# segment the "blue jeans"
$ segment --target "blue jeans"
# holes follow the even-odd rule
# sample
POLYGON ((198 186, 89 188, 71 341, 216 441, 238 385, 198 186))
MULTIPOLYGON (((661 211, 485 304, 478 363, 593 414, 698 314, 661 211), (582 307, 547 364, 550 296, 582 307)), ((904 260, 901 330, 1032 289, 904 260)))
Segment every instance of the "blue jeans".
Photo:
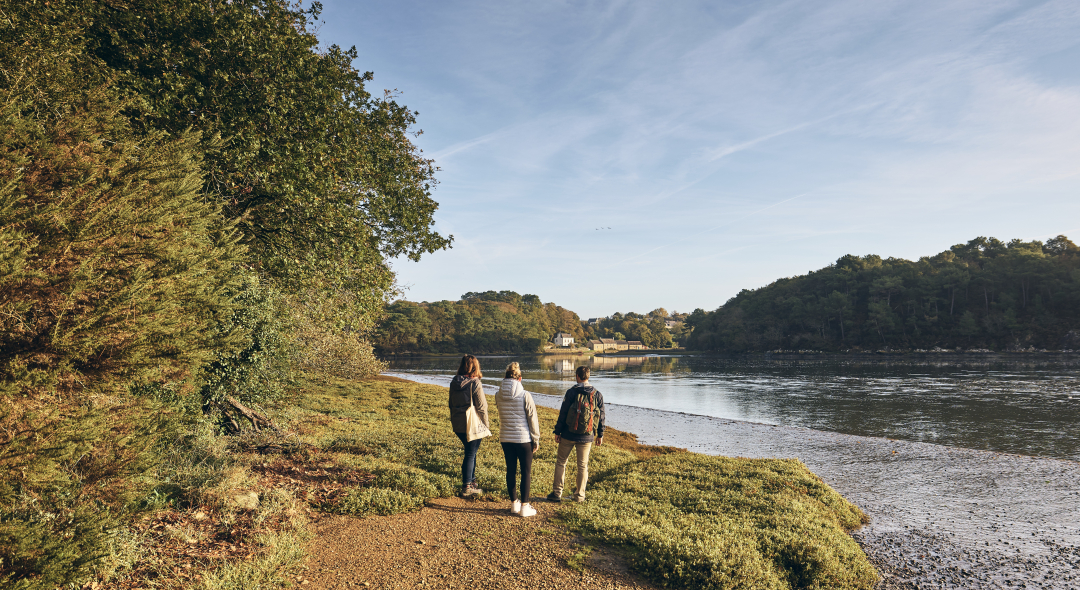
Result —
POLYGON ((483 439, 481 438, 472 441, 468 441, 465 433, 456 433, 464 448, 464 458, 462 464, 462 477, 463 487, 467 486, 475 480, 475 472, 476 458, 479 446, 483 439))

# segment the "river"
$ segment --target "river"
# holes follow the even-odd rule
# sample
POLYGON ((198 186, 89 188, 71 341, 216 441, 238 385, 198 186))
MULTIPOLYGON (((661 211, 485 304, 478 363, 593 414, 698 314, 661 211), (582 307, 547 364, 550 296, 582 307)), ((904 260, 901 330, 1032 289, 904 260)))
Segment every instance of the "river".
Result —
MULTIPOLYGON (((824 431, 1080 461, 1080 358, 1041 358, 1037 355, 1018 355, 1013 359, 990 356, 981 358, 969 356, 957 359, 875 360, 800 359, 796 360, 745 359, 738 360, 696 356, 563 357, 551 356, 480 357, 487 384, 497 385, 508 362, 519 361, 527 390, 557 396, 574 383, 573 370, 580 363, 591 367, 593 384, 603 392, 608 403, 774 425, 794 426, 824 431)), ((454 358, 415 357, 390 359, 390 372, 434 376, 453 375, 457 364, 454 358)))

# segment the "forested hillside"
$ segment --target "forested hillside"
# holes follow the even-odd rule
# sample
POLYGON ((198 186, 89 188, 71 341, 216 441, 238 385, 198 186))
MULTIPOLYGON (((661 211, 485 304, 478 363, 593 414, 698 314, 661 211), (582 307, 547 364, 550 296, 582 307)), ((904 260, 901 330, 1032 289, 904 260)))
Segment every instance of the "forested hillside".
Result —
POLYGON ((510 291, 489 291, 482 293, 467 293, 458 301, 446 301, 417 303, 401 300, 387 306, 387 315, 374 336, 375 350, 384 353, 419 352, 466 352, 479 353, 504 352, 539 352, 557 331, 572 334, 579 343, 584 336, 581 322, 577 314, 552 303, 542 303, 537 295, 523 295, 510 291))
POLYGON ((853 349, 874 350, 880 349, 985 348, 996 350, 1080 348, 1080 248, 1063 235, 1041 243, 980 237, 933 256, 914 260, 846 255, 830 266, 803 276, 782 279, 760 289, 743 291, 713 312, 696 311, 687 318, 687 326, 693 329, 687 343, 688 348, 729 352, 805 349, 832 351, 853 349))

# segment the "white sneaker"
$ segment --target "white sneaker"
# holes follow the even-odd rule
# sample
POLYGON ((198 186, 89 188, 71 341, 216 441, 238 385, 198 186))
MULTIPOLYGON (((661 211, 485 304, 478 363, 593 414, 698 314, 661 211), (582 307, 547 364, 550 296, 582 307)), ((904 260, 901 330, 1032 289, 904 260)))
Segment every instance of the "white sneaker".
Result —
POLYGON ((538 512, 528 503, 524 503, 521 507, 519 514, 522 518, 533 516, 538 512))
POLYGON ((512 504, 510 511, 514 514, 518 514, 521 512, 522 504, 519 500, 514 500, 512 504))

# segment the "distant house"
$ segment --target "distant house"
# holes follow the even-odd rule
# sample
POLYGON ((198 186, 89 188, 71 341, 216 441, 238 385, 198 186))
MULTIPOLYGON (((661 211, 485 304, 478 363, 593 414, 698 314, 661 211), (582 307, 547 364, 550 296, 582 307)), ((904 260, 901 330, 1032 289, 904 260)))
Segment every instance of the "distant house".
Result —
POLYGON ((609 338, 601 338, 600 341, 603 347, 603 350, 616 350, 616 340, 609 338))
POLYGON ((665 319, 664 322, 665 322, 665 326, 667 329, 671 329, 675 327, 679 322, 677 320, 671 319, 665 319))
POLYGON ((589 340, 587 346, 588 349, 593 351, 602 352, 604 349, 604 343, 599 340, 589 340))
POLYGON ((627 341, 628 350, 639 350, 646 349, 642 342, 638 341, 627 341))
POLYGON ((553 341, 556 346, 564 347, 568 347, 574 345, 574 338, 571 334, 561 333, 556 334, 553 341))
POLYGON ((594 326, 599 324, 600 320, 600 318, 589 318, 587 322, 589 326, 594 326))
POLYGON ((623 351, 628 350, 628 342, 624 340, 618 340, 615 342, 617 351, 623 351))

